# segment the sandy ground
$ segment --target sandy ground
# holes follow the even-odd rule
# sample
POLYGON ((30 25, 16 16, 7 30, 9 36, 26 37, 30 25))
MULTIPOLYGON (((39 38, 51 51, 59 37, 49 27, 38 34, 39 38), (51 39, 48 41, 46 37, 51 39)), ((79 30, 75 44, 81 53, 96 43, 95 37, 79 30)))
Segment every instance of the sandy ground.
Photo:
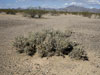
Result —
POLYGON ((33 19, 21 16, 22 15, 12 15, 0 14, 0 75, 100 75, 100 19, 90 19, 85 17, 69 15, 53 16, 45 16, 44 18, 40 19, 33 19), (48 59, 46 58, 40 58, 36 55, 32 57, 30 57, 24 54, 19 55, 21 54, 16 53, 16 51, 12 46, 12 42, 16 36, 22 35, 26 35, 25 36, 30 32, 35 32, 40 31, 43 29, 49 29, 51 28, 58 29, 62 31, 66 30, 70 30, 74 32, 73 33, 70 39, 74 41, 76 41, 82 44, 84 47, 87 53, 88 53, 89 61, 84 61, 74 60, 70 59, 67 55, 65 58, 59 57, 54 56, 48 59))

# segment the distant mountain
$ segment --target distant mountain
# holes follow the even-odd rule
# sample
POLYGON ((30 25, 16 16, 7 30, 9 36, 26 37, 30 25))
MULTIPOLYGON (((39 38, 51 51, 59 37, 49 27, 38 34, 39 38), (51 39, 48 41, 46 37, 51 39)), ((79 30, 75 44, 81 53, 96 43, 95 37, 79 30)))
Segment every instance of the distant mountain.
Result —
POLYGON ((71 12, 89 12, 100 13, 100 9, 92 8, 92 9, 79 6, 71 5, 73 6, 69 6, 65 8, 60 8, 59 10, 71 12))
MULTIPOLYGON (((73 5, 63 8, 48 8, 36 7, 30 7, 27 9, 38 9, 49 10, 53 10, 62 11, 75 12, 87 12, 100 13, 100 9, 92 8, 87 8, 80 6, 73 5)), ((20 7, 20 9, 21 9, 21 8, 20 7)))

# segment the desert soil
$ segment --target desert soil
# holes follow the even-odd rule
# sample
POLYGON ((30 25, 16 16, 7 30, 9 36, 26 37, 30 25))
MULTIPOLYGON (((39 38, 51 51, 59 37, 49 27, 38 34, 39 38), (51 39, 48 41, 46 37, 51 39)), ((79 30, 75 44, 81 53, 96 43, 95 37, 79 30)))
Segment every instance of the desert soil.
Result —
POLYGON ((23 17, 23 16, 19 14, 15 15, 12 15, 0 14, 0 75, 100 75, 100 19, 95 19, 91 18, 91 19, 85 17, 79 16, 69 15, 51 16, 47 15, 43 17, 45 18, 39 19, 32 19, 27 17, 23 17), (54 56, 48 59, 46 58, 42 58, 42 59, 36 55, 32 57, 28 56, 24 54, 18 54, 13 46, 12 47, 12 42, 16 36, 23 35, 27 36, 29 32, 35 32, 40 31, 44 29, 49 29, 51 28, 63 31, 65 30, 69 30, 73 32, 73 33, 70 39, 74 41, 78 42, 84 46, 84 48, 88 55, 89 59, 89 61, 74 60, 70 59, 67 55, 65 58, 61 57, 54 56))

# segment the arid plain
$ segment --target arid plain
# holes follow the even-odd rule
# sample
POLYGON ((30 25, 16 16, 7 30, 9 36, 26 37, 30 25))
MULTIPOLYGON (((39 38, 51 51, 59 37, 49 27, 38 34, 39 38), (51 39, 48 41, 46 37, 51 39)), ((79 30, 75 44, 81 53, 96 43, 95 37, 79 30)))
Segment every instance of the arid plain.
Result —
POLYGON ((56 16, 44 15, 43 18, 39 19, 34 19, 26 17, 23 17, 21 14, 13 15, 0 14, 0 75, 100 75, 100 19, 91 18, 91 19, 86 17, 71 15, 64 15, 56 16), (76 41, 80 43, 84 46, 84 48, 88 55, 89 59, 89 61, 75 60, 70 59, 67 55, 65 58, 61 57, 54 56, 49 58, 50 59, 44 58, 42 58, 42 59, 35 55, 36 56, 31 57, 24 54, 20 54, 16 53, 16 51, 14 47, 13 49, 12 42, 16 36, 23 35, 27 36, 29 32, 35 32, 40 31, 44 29, 53 29, 64 31, 65 30, 69 30, 73 32, 71 37, 70 38, 71 40, 76 41))

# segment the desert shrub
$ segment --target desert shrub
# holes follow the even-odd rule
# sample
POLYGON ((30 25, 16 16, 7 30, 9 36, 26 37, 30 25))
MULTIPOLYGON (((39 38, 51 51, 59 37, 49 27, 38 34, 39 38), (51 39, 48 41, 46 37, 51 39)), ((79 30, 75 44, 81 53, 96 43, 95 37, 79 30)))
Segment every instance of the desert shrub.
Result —
POLYGON ((60 15, 60 12, 55 10, 53 10, 50 12, 52 16, 56 16, 60 15))
POLYGON ((37 10, 38 19, 39 18, 41 18, 44 13, 45 15, 45 11, 43 10, 37 10))
MULTIPOLYGON (((92 16, 93 15, 97 13, 87 12, 66 12, 67 14, 78 15, 85 17, 91 18, 92 16)), ((99 15, 99 14, 98 13, 98 15, 99 15)))
POLYGON ((41 18, 43 14, 46 14, 48 12, 46 10, 41 8, 40 6, 37 11, 36 9, 38 17, 39 18, 41 18))
POLYGON ((24 49, 27 38, 22 37, 24 36, 20 36, 15 38, 15 43, 14 41, 13 46, 15 46, 17 48, 18 52, 23 53, 24 51, 24 49))
POLYGON ((13 46, 16 47, 17 51, 20 53, 25 53, 31 56, 34 55, 35 51, 36 53, 35 49, 36 51, 35 46, 33 42, 31 43, 28 38, 26 38, 23 36, 18 36, 20 37, 16 37, 14 43, 13 41, 13 46))
POLYGON ((34 18, 36 15, 36 11, 33 9, 29 9, 24 12, 27 14, 32 18, 34 18))
POLYGON ((9 14, 16 15, 16 10, 12 9, 7 9, 5 10, 6 14, 9 14))
POLYGON ((46 13, 48 13, 44 10, 38 9, 29 9, 25 10, 25 12, 24 16, 30 15, 29 16, 32 18, 36 18, 36 17, 40 18, 46 13))
POLYGON ((79 12, 70 12, 70 14, 75 15, 79 15, 79 12))
POLYGON ((23 53, 25 53, 32 56, 33 55, 36 53, 41 57, 50 57, 55 55, 57 56, 61 56, 65 57, 63 56, 68 55, 72 58, 74 58, 86 60, 82 58, 85 57, 87 57, 87 55, 85 55, 85 53, 84 49, 78 48, 78 46, 79 44, 75 42, 69 40, 70 35, 71 37, 72 32, 66 33, 67 32, 63 32, 56 30, 43 30, 45 31, 34 33, 30 33, 28 37, 26 38, 22 36, 16 38, 13 45, 18 51, 18 52, 23 53))
POLYGON ((88 60, 87 55, 82 46, 77 46, 73 48, 73 49, 68 55, 72 58, 79 60, 80 59, 84 60, 88 60))
POLYGON ((92 14, 93 13, 87 12, 81 12, 80 14, 84 17, 86 17, 91 18, 92 14))
POLYGON ((100 19, 100 13, 99 13, 95 15, 99 17, 96 18, 100 19))

